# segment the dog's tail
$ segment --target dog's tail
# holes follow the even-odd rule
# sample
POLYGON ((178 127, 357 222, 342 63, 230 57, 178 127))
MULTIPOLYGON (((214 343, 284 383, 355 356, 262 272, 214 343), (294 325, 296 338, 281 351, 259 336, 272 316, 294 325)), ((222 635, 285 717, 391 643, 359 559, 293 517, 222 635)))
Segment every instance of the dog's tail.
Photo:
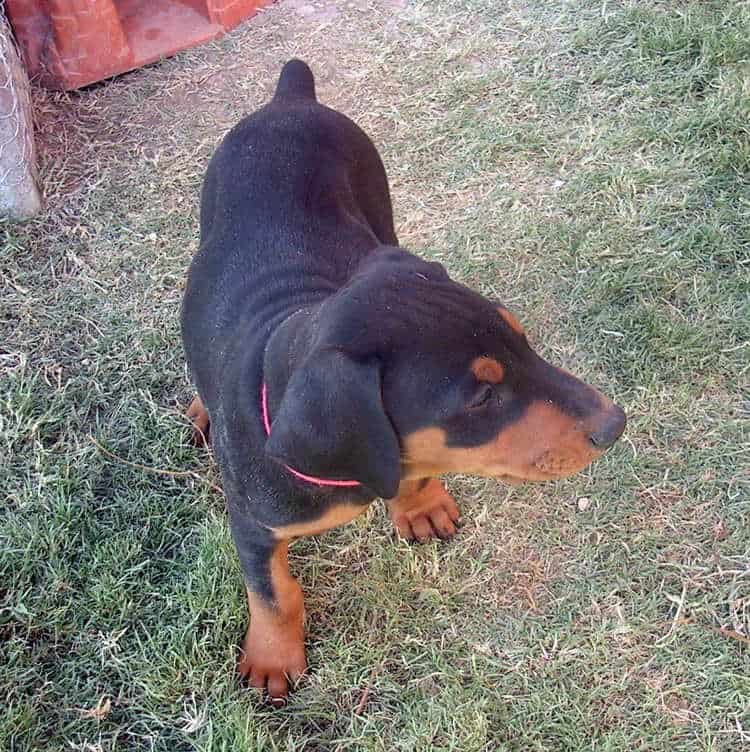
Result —
POLYGON ((306 63, 298 59, 291 59, 284 66, 281 72, 273 99, 288 99, 293 98, 316 99, 314 78, 312 72, 306 63))

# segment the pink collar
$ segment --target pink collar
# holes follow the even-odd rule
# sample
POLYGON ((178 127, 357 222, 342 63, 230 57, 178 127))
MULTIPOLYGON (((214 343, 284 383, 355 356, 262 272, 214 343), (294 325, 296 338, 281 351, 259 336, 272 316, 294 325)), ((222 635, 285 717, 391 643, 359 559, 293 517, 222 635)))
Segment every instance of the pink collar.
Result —
MULTIPOLYGON (((295 470, 287 465, 283 465, 287 470, 296 477, 300 479, 320 486, 343 487, 352 487, 361 486, 360 482, 353 480, 327 480, 307 475, 295 470)), ((263 382, 261 392, 261 399, 262 417, 266 436, 270 436, 271 432, 267 401, 267 388, 265 382, 263 382)))

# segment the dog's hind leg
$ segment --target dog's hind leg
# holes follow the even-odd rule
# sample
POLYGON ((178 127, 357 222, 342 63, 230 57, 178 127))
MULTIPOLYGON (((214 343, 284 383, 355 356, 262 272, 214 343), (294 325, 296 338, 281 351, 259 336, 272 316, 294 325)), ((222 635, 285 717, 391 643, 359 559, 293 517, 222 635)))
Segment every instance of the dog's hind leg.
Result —
POLYGON ((210 420, 209 415, 199 395, 196 395, 187 410, 186 415, 192 422, 192 441, 195 446, 206 446, 209 438, 210 424, 210 420))

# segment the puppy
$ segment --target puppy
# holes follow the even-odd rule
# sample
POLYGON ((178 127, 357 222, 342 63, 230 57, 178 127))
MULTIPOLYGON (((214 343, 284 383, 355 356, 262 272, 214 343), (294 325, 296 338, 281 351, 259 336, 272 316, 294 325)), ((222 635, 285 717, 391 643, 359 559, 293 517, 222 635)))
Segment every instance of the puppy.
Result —
POLYGON ((398 534, 410 539, 448 538, 455 534, 458 508, 437 477, 449 473, 473 474, 515 482, 552 480, 578 472, 618 440, 626 424, 623 411, 595 389, 539 357, 529 345, 521 325, 505 307, 452 280, 440 264, 427 262, 398 246, 385 170, 373 143, 350 119, 316 102, 313 75, 305 63, 292 59, 282 70, 273 100, 230 130, 210 162, 202 189, 200 249, 191 264, 181 317, 185 353, 198 393, 189 411, 200 436, 210 434, 221 473, 232 533, 243 569, 251 618, 238 669, 253 687, 265 688, 274 703, 283 702, 293 681, 305 671, 302 590, 287 568, 288 541, 319 533, 354 519, 377 497, 385 499, 398 534))

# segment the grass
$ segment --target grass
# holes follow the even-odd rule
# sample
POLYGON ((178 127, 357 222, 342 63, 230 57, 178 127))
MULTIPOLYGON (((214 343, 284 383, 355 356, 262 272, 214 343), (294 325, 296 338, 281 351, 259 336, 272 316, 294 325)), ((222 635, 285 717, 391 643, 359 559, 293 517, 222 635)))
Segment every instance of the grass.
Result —
POLYGON ((746 3, 428 0, 406 5, 381 0, 346 4, 328 0, 310 9, 283 1, 222 40, 79 93, 35 93, 48 212, 28 225, 2 226, 0 329, 0 697, 0 748, 10 750, 487 750, 739 750, 750 743, 750 506, 747 475, 750 205, 750 8, 746 3), (616 397, 631 416, 626 440, 574 480, 516 489, 465 477, 450 480, 467 520, 454 543, 411 546, 395 541, 380 506, 347 528, 295 544, 291 560, 307 595, 310 672, 284 711, 266 709, 232 677, 245 617, 241 579, 210 457, 188 445, 182 410, 191 396, 178 337, 177 314, 186 267, 196 247, 198 192, 206 162, 224 131, 267 97, 281 63, 293 54, 306 57, 317 70, 320 98, 350 114, 373 136, 389 169, 401 242, 445 263, 454 276, 502 300, 520 316, 540 351, 616 397))

